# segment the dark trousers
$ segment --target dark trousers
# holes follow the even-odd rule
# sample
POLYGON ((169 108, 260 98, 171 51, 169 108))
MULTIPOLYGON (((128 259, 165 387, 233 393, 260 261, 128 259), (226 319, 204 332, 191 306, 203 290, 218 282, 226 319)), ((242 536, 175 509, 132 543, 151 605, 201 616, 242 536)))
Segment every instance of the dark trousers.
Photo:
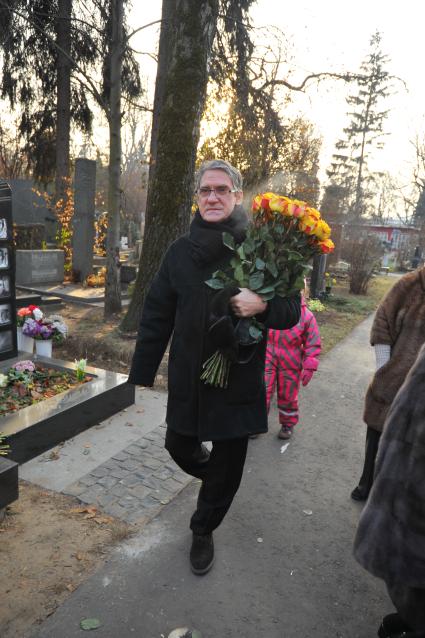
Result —
POLYGON ((371 489, 373 482, 375 464, 381 432, 378 431, 370 427, 367 427, 365 451, 365 459, 362 474, 358 486, 363 493, 367 496, 371 489))
POLYGON ((184 436, 167 429, 165 447, 179 467, 189 474, 202 481, 197 504, 197 508, 191 518, 190 527, 194 533, 203 535, 211 532, 218 527, 226 514, 240 485, 247 451, 248 437, 213 442, 211 453, 198 441, 197 437, 184 436))

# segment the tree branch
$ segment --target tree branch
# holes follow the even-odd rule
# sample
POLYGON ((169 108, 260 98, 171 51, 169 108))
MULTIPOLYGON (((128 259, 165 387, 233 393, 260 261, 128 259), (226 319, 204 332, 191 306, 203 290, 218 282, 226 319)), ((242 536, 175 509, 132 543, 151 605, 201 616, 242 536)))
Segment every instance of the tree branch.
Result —
POLYGON ((125 37, 123 41, 123 42, 125 46, 131 38, 137 33, 142 30, 156 24, 161 24, 163 20, 157 20, 142 26, 143 27, 139 27, 125 37))

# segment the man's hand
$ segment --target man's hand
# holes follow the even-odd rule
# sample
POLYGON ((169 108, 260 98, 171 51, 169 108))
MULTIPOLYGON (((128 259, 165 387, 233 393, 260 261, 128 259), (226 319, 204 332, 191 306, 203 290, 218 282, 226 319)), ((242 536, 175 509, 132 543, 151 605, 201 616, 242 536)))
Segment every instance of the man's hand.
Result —
POLYGON ((250 317, 264 312, 267 307, 267 302, 264 302, 259 295, 247 288, 241 288, 240 293, 230 298, 230 305, 235 315, 239 317, 250 317))

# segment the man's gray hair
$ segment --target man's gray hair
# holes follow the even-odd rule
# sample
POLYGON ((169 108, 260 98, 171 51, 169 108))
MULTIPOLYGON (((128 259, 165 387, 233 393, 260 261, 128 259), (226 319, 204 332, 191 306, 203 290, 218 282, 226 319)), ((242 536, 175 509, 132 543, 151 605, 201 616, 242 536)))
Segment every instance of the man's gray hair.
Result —
POLYGON ((234 167, 228 162, 225 160, 217 159, 219 160, 211 160, 203 162, 196 174, 195 179, 195 192, 199 189, 202 177, 207 170, 222 170, 229 176, 236 191, 242 191, 243 187, 243 179, 239 170, 234 167))

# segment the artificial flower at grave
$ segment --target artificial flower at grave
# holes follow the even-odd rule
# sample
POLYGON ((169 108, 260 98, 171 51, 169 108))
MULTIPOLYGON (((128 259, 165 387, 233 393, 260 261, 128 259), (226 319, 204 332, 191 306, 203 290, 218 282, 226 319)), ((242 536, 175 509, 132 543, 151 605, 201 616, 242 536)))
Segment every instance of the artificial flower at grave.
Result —
POLYGON ((22 331, 25 336, 32 337, 37 340, 52 340, 57 343, 61 343, 66 338, 68 330, 63 318, 59 315, 54 315, 47 317, 42 315, 38 320, 27 315, 22 325, 22 331))
POLYGON ((0 374, 0 417, 39 402, 83 383, 91 379, 85 373, 78 375, 74 372, 55 369, 40 365, 30 360, 23 360, 15 363, 5 373, 0 374))
POLYGON ((18 309, 17 314, 17 326, 22 327, 25 321, 30 318, 39 321, 43 318, 43 312, 37 306, 33 305, 29 305, 29 306, 18 309))
MULTIPOLYGON (((256 293, 265 301, 269 301, 277 295, 283 297, 293 296, 303 289, 305 275, 311 268, 310 261, 315 255, 326 254, 334 251, 334 245, 330 237, 331 229, 319 212, 305 202, 269 192, 255 196, 252 203, 253 222, 248 228, 244 241, 237 246, 229 233, 223 233, 223 243, 233 253, 227 268, 216 271, 206 284, 217 291, 229 287, 248 288, 256 293)), ((204 363, 201 378, 205 383, 226 389, 231 362, 218 350, 204 363)), ((238 322, 246 324, 247 331, 254 342, 258 342, 262 339, 265 328, 254 318, 248 318, 238 322)))

